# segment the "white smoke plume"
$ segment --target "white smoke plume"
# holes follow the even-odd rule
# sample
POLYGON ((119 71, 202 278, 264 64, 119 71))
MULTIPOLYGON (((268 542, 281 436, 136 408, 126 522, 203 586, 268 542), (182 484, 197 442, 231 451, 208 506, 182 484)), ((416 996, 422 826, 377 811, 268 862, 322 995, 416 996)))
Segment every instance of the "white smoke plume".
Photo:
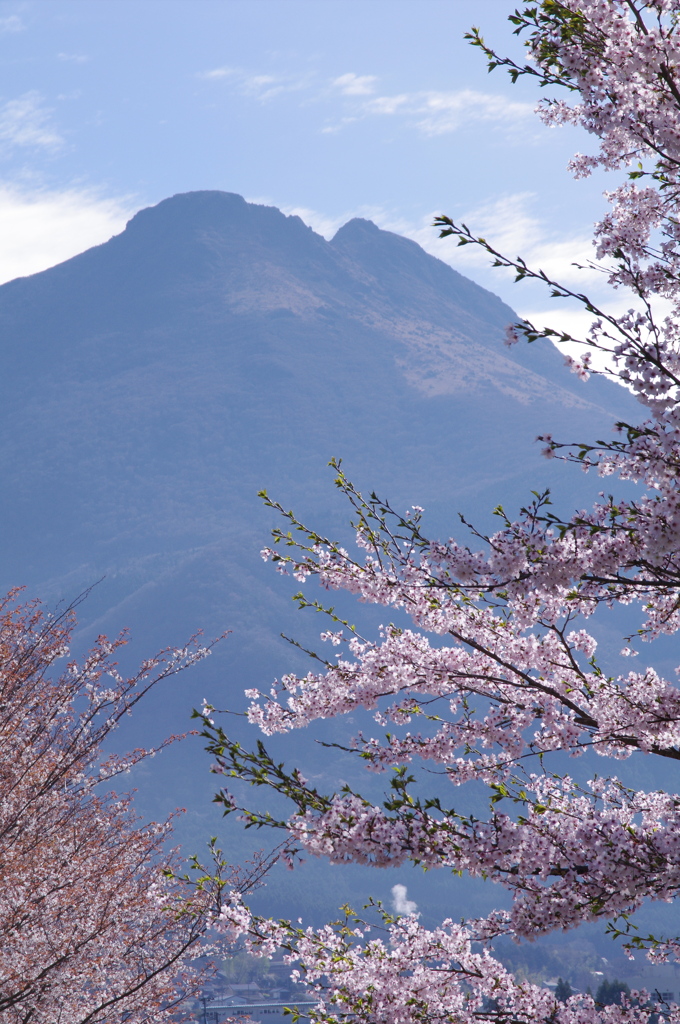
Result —
POLYGON ((407 887, 402 884, 396 884, 391 888, 392 900, 392 907, 395 913, 400 916, 407 916, 417 913, 417 903, 407 898, 407 887))

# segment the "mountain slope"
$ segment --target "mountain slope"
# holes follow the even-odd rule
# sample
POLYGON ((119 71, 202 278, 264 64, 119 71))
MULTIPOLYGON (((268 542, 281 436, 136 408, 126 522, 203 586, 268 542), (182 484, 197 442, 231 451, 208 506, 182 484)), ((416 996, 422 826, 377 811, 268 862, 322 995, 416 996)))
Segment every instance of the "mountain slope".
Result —
MULTIPOLYGON (((499 500, 509 509, 525 501, 529 490, 551 485, 566 495, 565 508, 582 503, 597 483, 541 459, 533 438, 542 430, 563 437, 600 437, 617 417, 637 415, 628 394, 598 381, 580 386, 551 346, 504 349, 503 329, 514 315, 502 302, 408 240, 353 219, 329 243, 297 219, 226 193, 198 192, 174 197, 136 215, 121 235, 50 270, 0 287, 0 334, 4 372, 0 386, 3 586, 22 584, 49 603, 70 599, 103 577, 81 610, 81 645, 97 633, 133 628, 129 663, 162 645, 180 643, 198 627, 213 635, 229 627, 233 634, 203 667, 171 684, 142 708, 121 743, 147 742, 187 727, 190 708, 206 695, 217 704, 242 708, 244 686, 269 686, 273 676, 302 661, 277 636, 282 629, 312 644, 323 623, 293 614, 290 589, 258 557, 274 520, 255 495, 263 487, 320 529, 348 537, 347 510, 337 500, 326 465, 331 456, 343 456, 350 477, 367 490, 376 489, 401 507, 414 502, 426 506, 431 533, 459 531, 458 510, 484 525, 499 500)), ((164 767, 146 781, 147 805, 155 812, 183 800, 194 805, 186 834, 207 834, 207 769, 196 743, 164 755, 164 767)))

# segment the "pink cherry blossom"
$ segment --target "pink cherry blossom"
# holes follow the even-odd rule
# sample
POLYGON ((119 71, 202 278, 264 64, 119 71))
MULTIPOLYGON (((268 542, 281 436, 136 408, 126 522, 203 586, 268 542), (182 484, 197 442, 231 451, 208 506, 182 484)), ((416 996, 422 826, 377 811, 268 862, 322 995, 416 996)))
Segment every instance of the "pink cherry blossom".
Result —
MULTIPOLYGON (((511 908, 479 920, 427 929, 415 914, 398 919, 379 913, 385 932, 376 939, 352 913, 344 924, 304 930, 251 918, 245 927, 254 948, 278 940, 319 998, 318 1019, 335 1021, 347 1013, 368 1024, 442 1020, 595 1024, 647 1021, 654 1006, 646 993, 633 993, 627 1005, 598 1008, 590 996, 576 995, 561 1005, 548 990, 514 979, 491 954, 487 943, 503 933, 521 941, 590 921, 618 921, 648 900, 673 901, 680 888, 680 794, 628 789, 610 764, 635 756, 680 760, 680 686, 652 665, 654 640, 680 630, 680 0, 541 0, 517 11, 510 19, 528 43, 525 66, 498 55, 474 29, 469 37, 495 67, 506 67, 513 77, 536 77, 550 92, 537 108, 546 125, 580 125, 596 146, 570 163, 577 178, 599 167, 625 175, 605 196, 610 208, 594 229, 594 252, 611 285, 630 296, 630 309, 617 317, 445 217, 436 219, 443 233, 485 248, 496 264, 545 283, 556 295, 577 297, 592 316, 591 328, 579 339, 523 321, 508 327, 506 343, 551 338, 580 342, 586 355, 568 362, 580 378, 602 371, 634 392, 641 406, 639 423, 619 423, 611 440, 576 443, 541 437, 547 455, 636 486, 623 497, 602 493, 593 506, 561 518, 547 494, 538 496, 514 519, 498 508, 499 530, 436 541, 425 536, 421 508, 401 516, 383 500, 362 497, 338 468, 337 483, 353 508, 357 549, 351 552, 318 534, 265 496, 289 520, 262 555, 302 584, 312 578, 328 591, 342 590, 387 610, 379 636, 368 638, 339 620, 321 635, 329 652, 303 677, 290 673, 262 692, 249 690, 249 720, 269 736, 363 709, 379 727, 350 741, 366 768, 391 779, 386 799, 376 802, 347 787, 328 795, 271 760, 264 746, 251 755, 207 723, 206 733, 223 769, 288 796, 294 808, 281 822, 240 806, 252 824, 269 824, 285 830, 299 848, 332 861, 394 866, 408 862, 490 878, 511 894, 511 908), (639 658, 634 671, 623 671, 599 658, 592 619, 624 604, 638 609, 637 642, 626 636, 618 646, 639 658), (585 785, 545 768, 554 750, 580 757, 586 749, 602 757, 603 769, 585 785), (408 776, 422 766, 444 773, 452 785, 451 805, 418 797, 408 776), (489 814, 483 821, 455 810, 455 788, 480 779, 489 786, 489 814), (608 355, 608 369, 596 370, 590 360, 593 349, 608 355)), ((656 960, 680 961, 680 938, 662 935, 629 943, 656 960)), ((659 1007, 665 1021, 680 1022, 679 1007, 659 1007)), ((301 606, 322 607, 317 599, 300 595, 301 606)), ((238 804, 224 792, 227 810, 238 804)))
POLYGON ((181 876, 178 856, 164 847, 172 832, 172 821, 141 825, 133 812, 130 797, 109 792, 111 780, 154 752, 140 748, 127 756, 103 756, 101 746, 120 720, 150 688, 206 656, 210 649, 192 642, 184 649, 166 651, 144 663, 134 678, 122 678, 112 658, 125 640, 110 641, 102 636, 80 664, 66 660, 75 619, 71 608, 56 616, 45 615, 37 604, 18 605, 16 591, 0 603, 0 1019, 7 1024, 152 1024, 188 1019, 178 1004, 198 990, 207 971, 195 962, 207 951, 203 941, 227 901, 236 905, 247 876, 230 877, 217 858, 217 872, 236 890, 231 898, 222 892, 225 886, 201 869, 193 882, 181 876))

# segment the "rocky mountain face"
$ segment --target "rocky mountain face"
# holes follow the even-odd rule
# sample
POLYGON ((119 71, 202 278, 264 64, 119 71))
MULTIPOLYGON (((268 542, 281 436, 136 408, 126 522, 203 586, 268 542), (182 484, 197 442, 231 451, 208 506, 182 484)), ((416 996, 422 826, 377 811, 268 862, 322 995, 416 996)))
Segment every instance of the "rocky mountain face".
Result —
MULTIPOLYGON (((282 630, 312 644, 325 623, 292 610, 293 587, 262 564, 259 554, 276 520, 255 496, 262 487, 321 530, 348 538, 348 510, 334 491, 327 461, 339 455, 355 484, 388 497, 399 508, 423 504, 432 535, 459 532, 458 511, 486 526, 493 506, 519 507, 533 490, 553 485, 557 503, 567 510, 583 502, 598 483, 540 458, 534 437, 545 430, 565 439, 603 436, 616 418, 638 415, 627 393, 596 380, 584 386, 566 371, 551 345, 503 348, 503 330, 514 315, 502 302, 408 240, 358 218, 345 225, 329 243, 297 219, 225 192, 199 192, 175 196, 136 215, 119 236, 43 273, 0 287, 2 536, 2 586, 22 585, 51 606, 102 580, 81 608, 80 648, 99 632, 133 631, 128 664, 164 645, 179 645, 199 627, 210 636, 229 628, 233 633, 206 663, 149 699, 120 741, 123 747, 189 728, 189 710, 206 695, 217 705, 242 710, 245 686, 268 686, 275 675, 304 663, 278 636, 282 630)), ((163 765, 136 778, 142 809, 154 811, 186 803, 185 835, 202 842, 210 826, 208 765, 198 742, 189 740, 163 755, 163 765)))

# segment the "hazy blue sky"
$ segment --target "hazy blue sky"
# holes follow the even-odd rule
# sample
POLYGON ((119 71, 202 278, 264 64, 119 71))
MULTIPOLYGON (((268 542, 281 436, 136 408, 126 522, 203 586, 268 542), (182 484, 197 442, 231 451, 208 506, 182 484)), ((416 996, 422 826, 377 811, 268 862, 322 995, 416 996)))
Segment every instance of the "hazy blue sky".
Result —
POLYGON ((515 87, 500 70, 488 76, 483 58, 462 39, 473 22, 504 52, 521 52, 506 20, 515 0, 163 0, 0 0, 0 224, 0 281, 46 267, 118 232, 132 212, 180 191, 222 188, 296 213, 327 236, 353 215, 368 216, 384 227, 407 233, 526 312, 546 307, 539 294, 512 288, 508 280, 487 270, 478 256, 438 241, 428 225, 437 211, 461 218, 508 250, 524 252, 550 271, 587 255, 591 222, 603 211, 603 178, 573 183, 565 167, 573 150, 593 147, 577 130, 544 129, 532 111, 540 93, 524 81, 515 87))

